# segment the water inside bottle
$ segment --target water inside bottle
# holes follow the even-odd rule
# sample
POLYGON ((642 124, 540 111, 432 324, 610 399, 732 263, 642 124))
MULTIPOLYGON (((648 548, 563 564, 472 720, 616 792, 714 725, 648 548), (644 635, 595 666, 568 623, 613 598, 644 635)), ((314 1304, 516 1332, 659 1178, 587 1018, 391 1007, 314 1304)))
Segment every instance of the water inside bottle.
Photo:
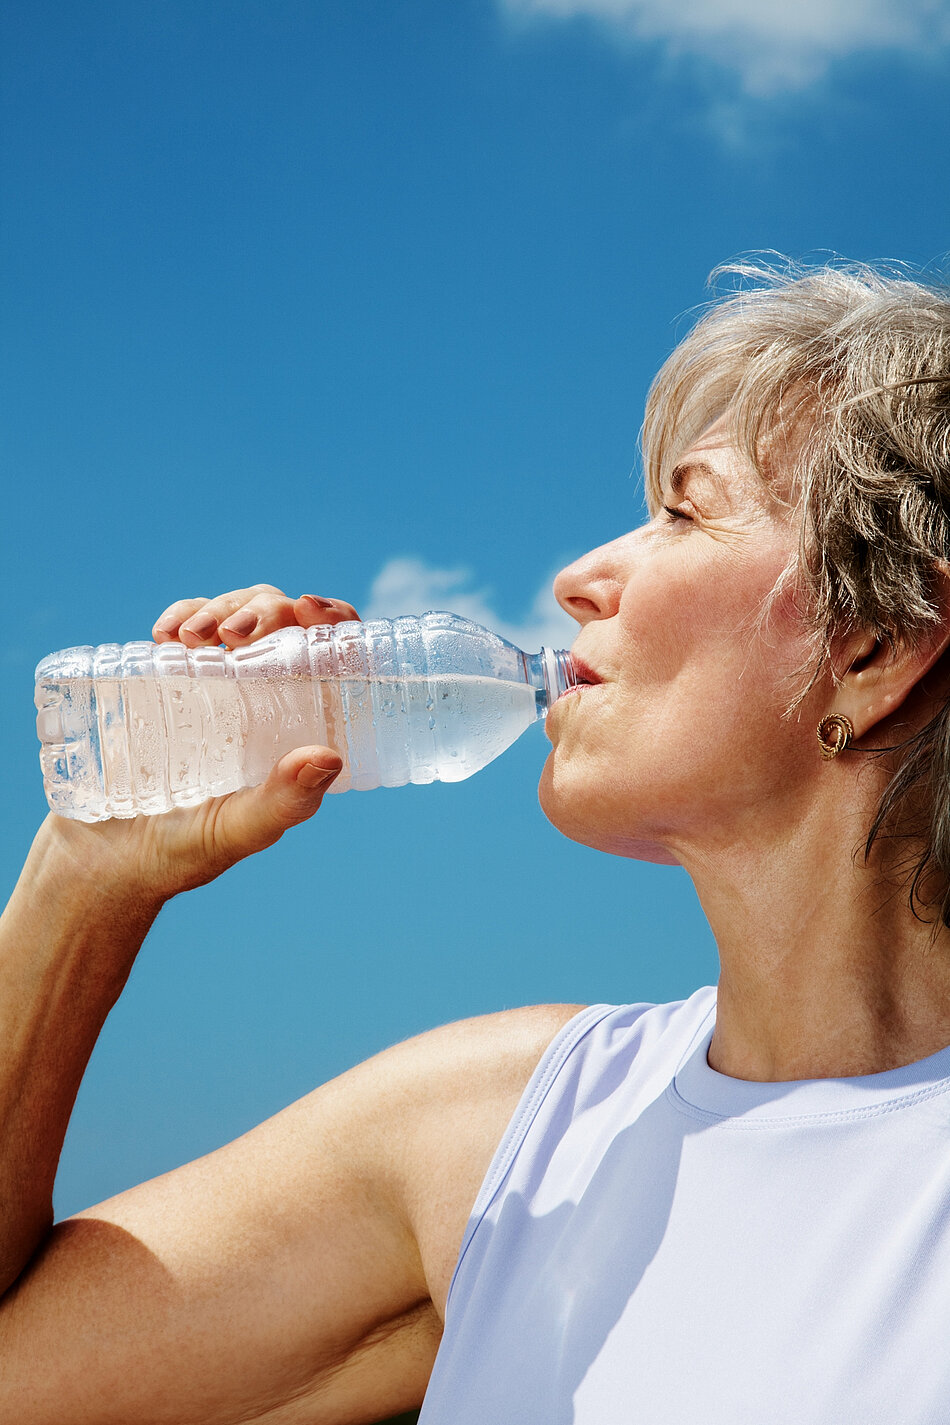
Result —
POLYGON ((51 805, 64 814, 85 819, 158 812, 194 803, 263 781, 278 758, 295 747, 312 743, 331 746, 344 757, 344 766, 331 791, 465 779, 503 752, 539 715, 538 691, 526 682, 459 674, 441 674, 437 678, 355 679, 188 677, 70 679, 66 684, 46 683, 39 725, 44 746, 41 756, 51 805))

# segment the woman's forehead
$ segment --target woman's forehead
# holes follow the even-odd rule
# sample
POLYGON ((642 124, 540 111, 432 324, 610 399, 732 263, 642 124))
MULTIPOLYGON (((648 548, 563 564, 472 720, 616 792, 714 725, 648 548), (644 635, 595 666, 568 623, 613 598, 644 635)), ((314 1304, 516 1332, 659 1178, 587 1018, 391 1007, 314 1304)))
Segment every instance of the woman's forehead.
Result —
POLYGON ((755 462, 740 441, 730 414, 726 413, 704 429, 674 461, 663 481, 663 494, 682 495, 688 486, 698 489, 706 486, 732 503, 745 504, 752 503, 760 507, 779 506, 787 510, 794 479, 794 452, 789 448, 788 431, 782 426, 761 441, 755 462))
POLYGON ((754 466, 737 444, 735 432, 724 416, 704 430, 676 460, 669 472, 664 483, 674 495, 682 495, 688 486, 709 486, 717 493, 739 497, 752 494, 754 487, 761 484, 754 466))

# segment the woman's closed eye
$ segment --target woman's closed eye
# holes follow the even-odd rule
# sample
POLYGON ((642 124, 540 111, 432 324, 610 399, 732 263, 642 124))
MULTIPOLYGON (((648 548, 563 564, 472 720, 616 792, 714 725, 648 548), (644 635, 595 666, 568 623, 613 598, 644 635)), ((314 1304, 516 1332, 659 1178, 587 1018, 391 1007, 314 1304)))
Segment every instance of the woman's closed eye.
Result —
POLYGON ((662 508, 664 513, 669 517, 669 523, 683 521, 689 523, 692 517, 689 511, 682 507, 673 507, 664 505, 662 508))

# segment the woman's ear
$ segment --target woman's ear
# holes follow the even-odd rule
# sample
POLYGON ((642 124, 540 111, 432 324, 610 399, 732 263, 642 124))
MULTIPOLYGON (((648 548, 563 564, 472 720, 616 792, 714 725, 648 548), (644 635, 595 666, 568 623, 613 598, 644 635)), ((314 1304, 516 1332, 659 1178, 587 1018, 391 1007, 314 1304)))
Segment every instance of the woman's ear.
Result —
POLYGON ((856 740, 863 737, 880 723, 895 713, 916 690, 950 645, 950 564, 939 561, 939 620, 916 635, 903 646, 897 647, 865 633, 856 633, 842 642, 836 661, 839 670, 833 712, 844 714, 852 721, 856 740))

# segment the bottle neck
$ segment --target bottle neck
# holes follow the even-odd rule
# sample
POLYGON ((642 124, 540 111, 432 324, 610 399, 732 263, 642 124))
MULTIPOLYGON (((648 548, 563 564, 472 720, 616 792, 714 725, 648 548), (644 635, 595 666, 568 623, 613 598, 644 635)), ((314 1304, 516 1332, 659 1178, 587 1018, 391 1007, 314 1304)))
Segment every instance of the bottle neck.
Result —
POLYGON ((542 647, 538 654, 523 654, 526 681, 538 691, 537 717, 542 720, 558 697, 577 685, 577 678, 569 652, 542 647))

